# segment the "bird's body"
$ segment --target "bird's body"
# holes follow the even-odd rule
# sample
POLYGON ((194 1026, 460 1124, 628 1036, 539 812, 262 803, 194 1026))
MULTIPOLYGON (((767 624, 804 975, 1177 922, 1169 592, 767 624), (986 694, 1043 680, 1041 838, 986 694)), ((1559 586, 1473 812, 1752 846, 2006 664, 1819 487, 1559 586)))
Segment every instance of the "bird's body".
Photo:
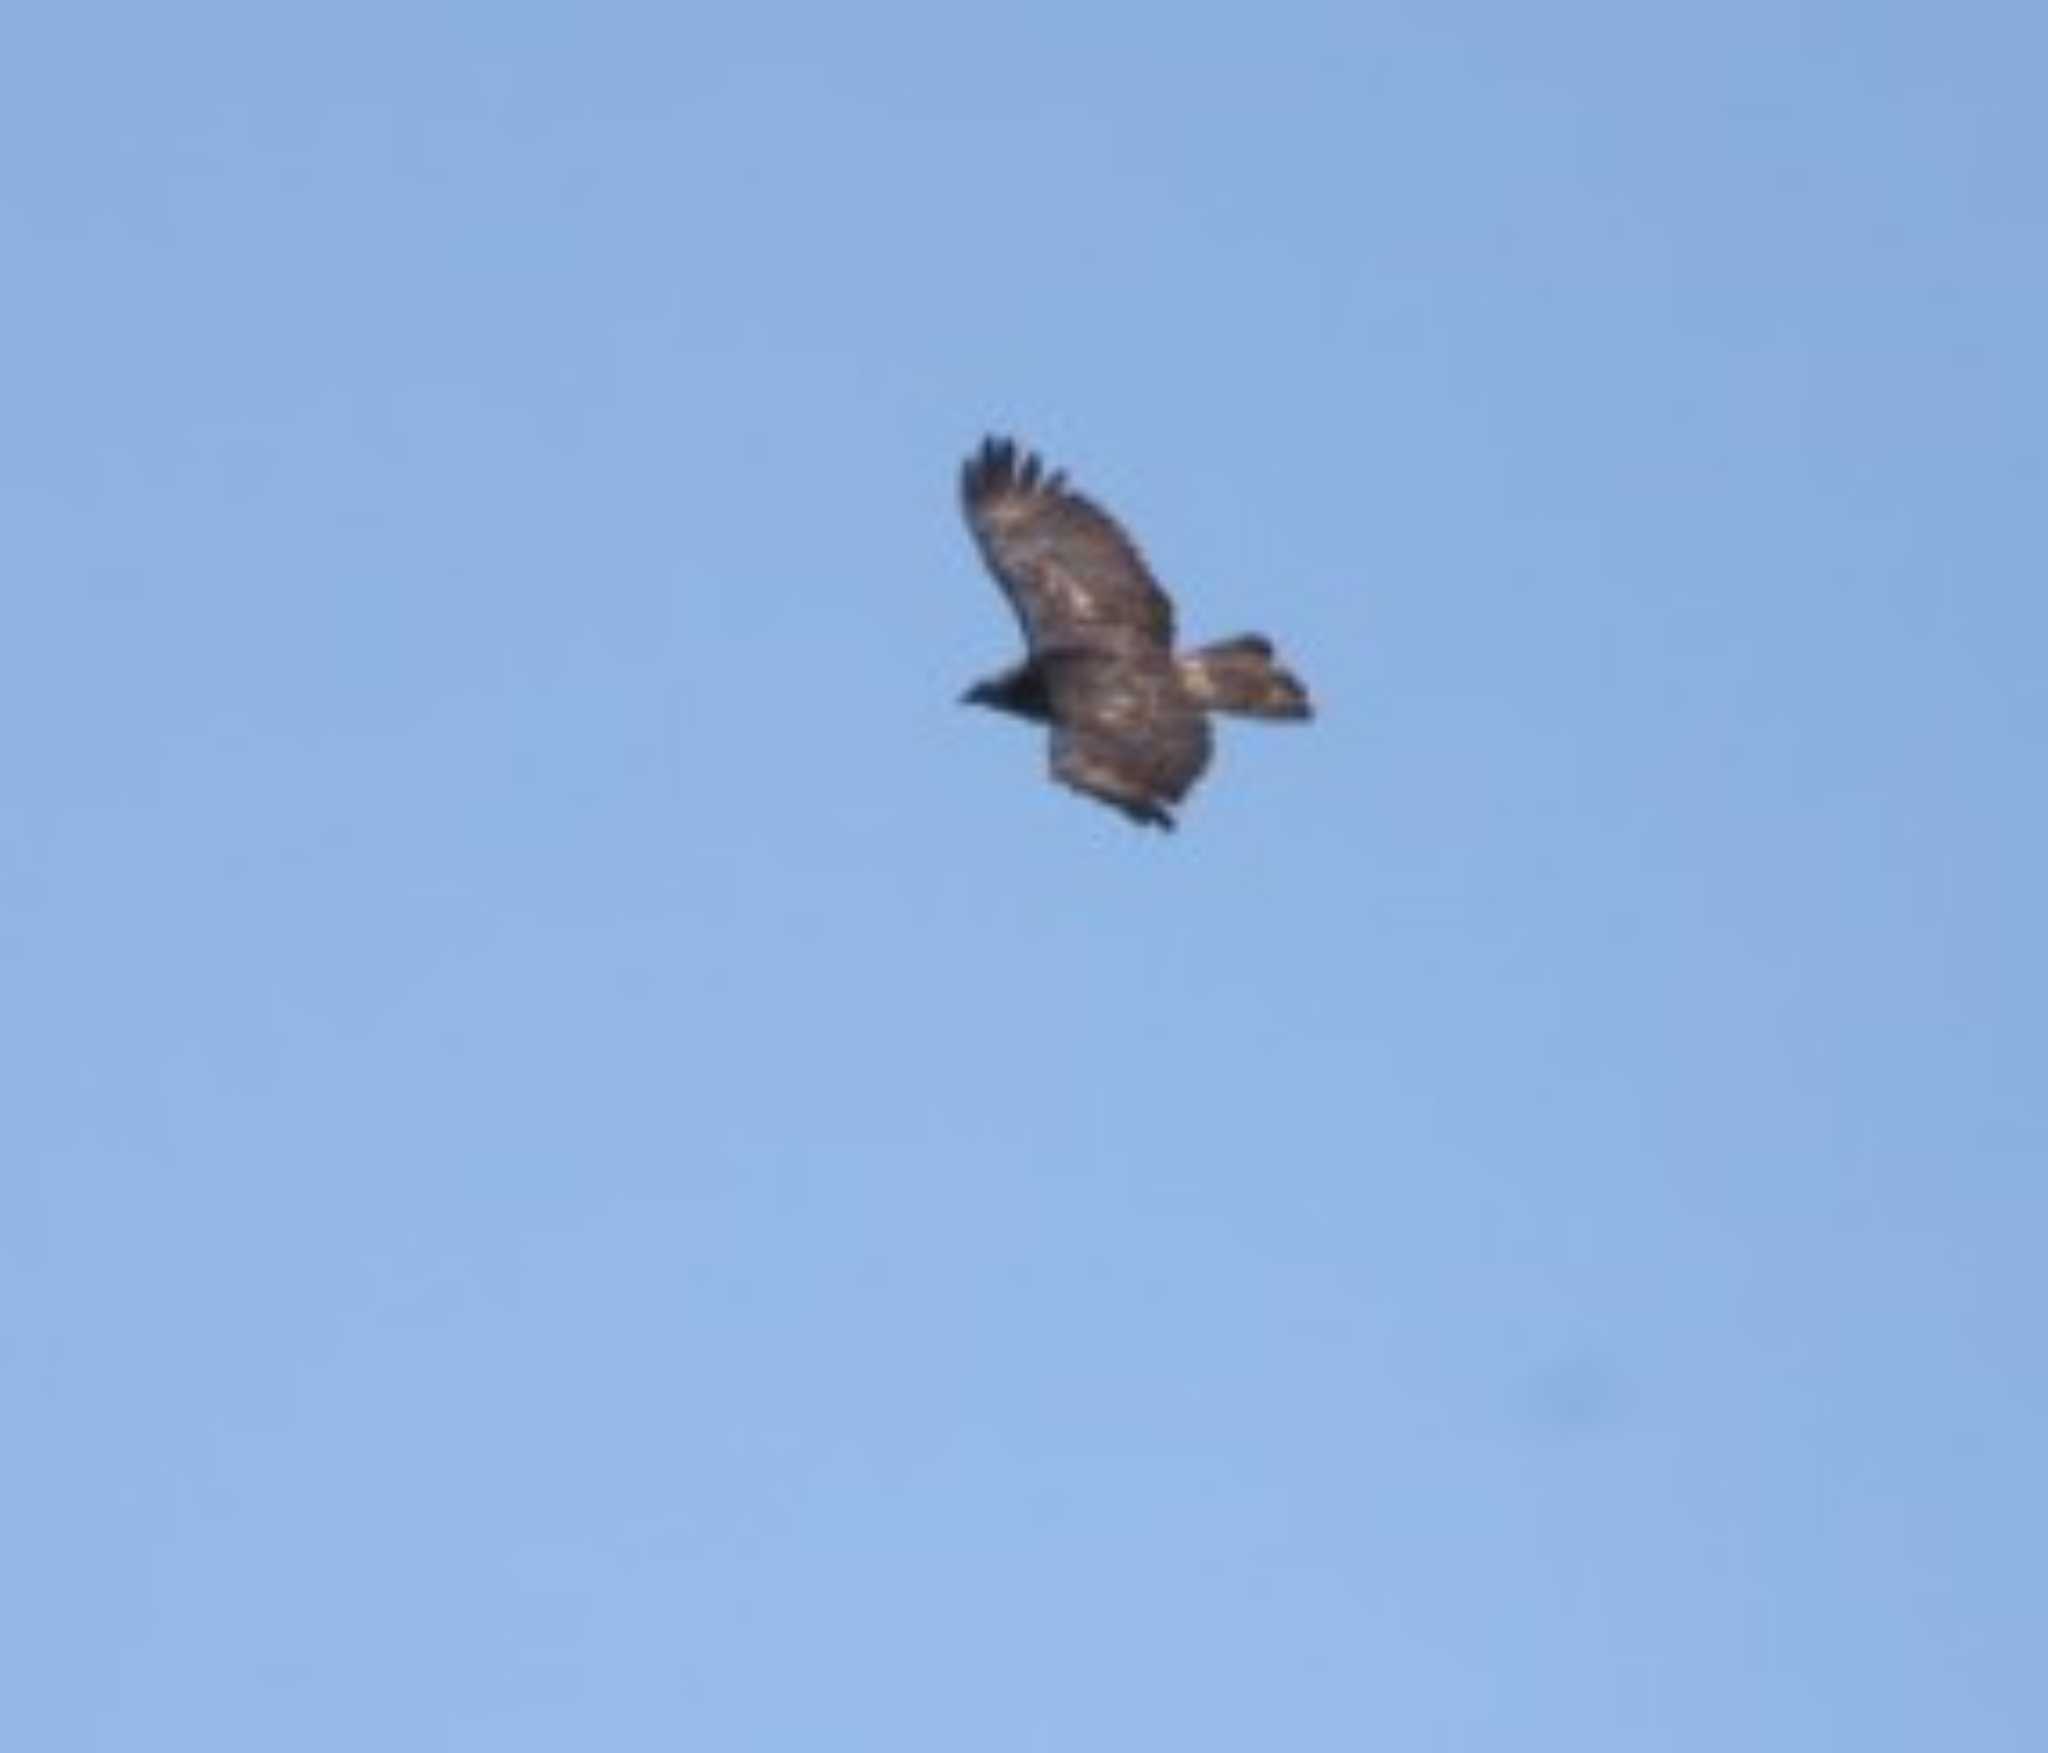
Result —
POLYGON ((1269 641, 1251 634, 1185 652, 1174 650, 1174 607, 1116 521, 1007 439, 989 438, 962 469, 962 507, 985 560, 1019 616, 1028 649, 1023 663, 970 689, 965 699, 1048 724, 1053 777, 1141 822, 1171 829, 1176 806, 1206 768, 1213 750, 1208 713, 1224 712, 1276 719, 1308 719, 1312 707, 1299 681, 1276 662, 1269 641))

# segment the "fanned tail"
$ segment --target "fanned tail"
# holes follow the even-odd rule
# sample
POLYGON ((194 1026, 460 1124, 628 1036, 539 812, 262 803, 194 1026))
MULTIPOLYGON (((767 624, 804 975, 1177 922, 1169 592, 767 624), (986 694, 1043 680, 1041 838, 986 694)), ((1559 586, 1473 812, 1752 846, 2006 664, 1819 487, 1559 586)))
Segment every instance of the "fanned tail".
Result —
POLYGON ((1181 677, 1190 694, 1207 710, 1278 720, 1305 720, 1312 716, 1312 705, 1301 681, 1277 661, 1270 641, 1258 634, 1247 634, 1216 642, 1182 654, 1178 660, 1181 677))

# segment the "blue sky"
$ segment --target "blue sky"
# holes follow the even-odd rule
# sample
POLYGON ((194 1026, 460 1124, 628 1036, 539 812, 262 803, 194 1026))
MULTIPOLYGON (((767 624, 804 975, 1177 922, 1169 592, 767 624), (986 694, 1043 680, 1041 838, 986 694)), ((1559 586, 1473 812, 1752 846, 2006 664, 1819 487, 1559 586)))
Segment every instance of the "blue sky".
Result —
POLYGON ((2044 23, 2019 5, 1096 7, 357 7, 325 14, 198 3, 44 9, 0 57, 6 501, 0 643, 0 1354, 9 1434, 0 1457, 0 1740, 26 1749, 1245 1748, 2034 1750, 2048 1742, 2039 1666, 2048 1438, 2043 755, 2044 23), (1177 837, 1146 835, 1048 785, 1034 736, 955 700, 1016 638, 956 519, 957 460, 989 428, 1037 443, 1134 527, 1197 636, 1268 630, 1317 690, 1312 729, 1233 726, 1177 837))

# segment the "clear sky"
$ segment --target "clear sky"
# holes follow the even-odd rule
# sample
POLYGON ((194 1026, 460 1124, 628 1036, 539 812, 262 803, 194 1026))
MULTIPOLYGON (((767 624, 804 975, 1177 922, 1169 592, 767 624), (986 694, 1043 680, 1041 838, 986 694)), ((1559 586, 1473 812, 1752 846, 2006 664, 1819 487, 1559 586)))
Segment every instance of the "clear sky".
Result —
POLYGON ((218 5, 34 8, 0 55, 0 462, 0 1388, 0 1745, 34 1751, 1446 1749, 1463 1753, 2037 1753, 2048 1527, 2044 422, 2048 393, 2047 21, 2029 5, 1509 3, 1227 7, 218 5), (956 701, 1017 639, 957 520, 955 469, 986 429, 1038 444, 1134 528, 1198 637, 1267 630, 1317 691, 1314 727, 1236 725, 1172 839, 1054 789, 1031 731, 956 701))

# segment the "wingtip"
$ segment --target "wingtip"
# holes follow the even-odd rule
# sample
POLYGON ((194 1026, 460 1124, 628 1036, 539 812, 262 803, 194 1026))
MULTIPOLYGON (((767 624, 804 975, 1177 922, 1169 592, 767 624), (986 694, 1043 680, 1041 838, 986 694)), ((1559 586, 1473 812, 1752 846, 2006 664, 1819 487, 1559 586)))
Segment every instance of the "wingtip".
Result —
POLYGON ((1028 493, 1063 493, 1067 487, 1065 471, 1047 469, 1040 454, 1007 435, 990 433, 983 438, 978 449, 962 464, 962 493, 972 499, 1007 490, 1028 493))
POLYGON ((1014 446, 1008 438, 989 433, 962 465, 961 486, 963 497, 969 503, 1006 484, 1013 470, 1014 446))

